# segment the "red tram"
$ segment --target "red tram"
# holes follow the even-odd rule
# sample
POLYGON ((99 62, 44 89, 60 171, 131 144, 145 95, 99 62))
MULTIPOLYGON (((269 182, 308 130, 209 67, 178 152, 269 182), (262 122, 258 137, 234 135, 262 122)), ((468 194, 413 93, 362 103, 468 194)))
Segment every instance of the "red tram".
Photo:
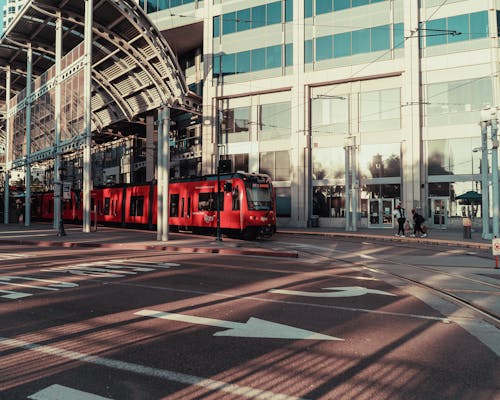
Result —
MULTIPOLYGON (((259 237, 270 237, 276 230, 276 206, 274 189, 270 178, 266 175, 238 172, 220 175, 220 188, 219 207, 221 232, 228 235, 251 239, 259 237)), ((157 221, 157 186, 153 184, 96 188, 91 191, 91 210, 96 212, 91 214, 92 221, 97 214, 97 223, 125 227, 137 227, 153 229, 157 221)), ((217 228, 217 175, 211 175, 200 177, 171 180, 169 186, 169 202, 168 217, 170 229, 200 232, 214 232, 217 228)), ((53 193, 33 194, 33 218, 53 220, 53 193)), ((63 220, 73 222, 82 221, 82 193, 72 192, 70 200, 63 200, 63 220)))

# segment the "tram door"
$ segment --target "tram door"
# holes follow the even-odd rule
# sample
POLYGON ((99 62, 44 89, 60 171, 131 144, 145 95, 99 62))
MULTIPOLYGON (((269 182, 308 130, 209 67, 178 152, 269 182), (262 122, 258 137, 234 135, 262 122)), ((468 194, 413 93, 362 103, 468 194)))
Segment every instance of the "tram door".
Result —
POLYGON ((448 224, 448 212, 449 198, 447 197, 431 197, 429 200, 430 204, 431 218, 430 223, 433 227, 442 229, 446 229, 448 224))
POLYGON ((394 199, 390 198, 384 198, 380 199, 369 199, 369 211, 368 226, 372 228, 394 228, 394 218, 393 214, 394 208, 394 199))

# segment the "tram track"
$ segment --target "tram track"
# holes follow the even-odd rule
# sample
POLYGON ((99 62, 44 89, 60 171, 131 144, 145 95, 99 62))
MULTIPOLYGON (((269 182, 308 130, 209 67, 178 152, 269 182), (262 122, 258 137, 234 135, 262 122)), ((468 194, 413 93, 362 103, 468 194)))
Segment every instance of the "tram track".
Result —
MULTIPOLYGON (((370 261, 364 260, 353 260, 352 257, 344 257, 340 254, 331 255, 333 253, 339 253, 344 250, 332 249, 324 249, 329 253, 311 250, 307 250, 307 245, 301 244, 299 251, 299 258, 301 253, 316 257, 320 256, 329 261, 338 261, 368 270, 377 274, 390 276, 428 290, 441 298, 451 302, 459 306, 464 307, 480 316, 485 321, 500 329, 500 317, 496 314, 476 304, 464 297, 459 295, 459 293, 470 293, 471 291, 461 291, 457 289, 451 290, 427 283, 422 280, 415 279, 387 269, 379 267, 372 264, 379 263, 388 264, 404 268, 408 268, 413 270, 417 269, 434 274, 438 274, 448 276, 455 279, 459 279, 465 282, 484 286, 495 290, 494 292, 487 290, 482 293, 486 295, 500 295, 500 284, 488 282, 448 271, 444 271, 439 268, 447 268, 447 265, 443 265, 431 267, 422 265, 403 262, 391 259, 378 257, 371 254, 367 256, 370 261)), ((412 248, 421 251, 423 246, 415 247, 412 248)), ((344 240, 345 243, 352 243, 352 240, 344 240)), ((353 251, 345 251, 345 253, 353 254, 353 251)), ((293 246, 293 243, 288 243, 287 246, 293 246)), ((406 246, 397 246, 403 248, 409 248, 406 246)), ((464 268, 474 268, 469 266, 464 266, 464 268)), ((358 256, 362 257, 362 253, 358 256)))

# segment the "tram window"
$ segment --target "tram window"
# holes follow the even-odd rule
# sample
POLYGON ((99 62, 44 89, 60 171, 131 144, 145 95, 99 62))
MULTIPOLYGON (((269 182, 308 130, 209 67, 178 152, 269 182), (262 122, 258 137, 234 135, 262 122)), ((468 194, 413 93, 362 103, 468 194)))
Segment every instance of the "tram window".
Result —
POLYGON ((184 210, 185 200, 186 199, 182 198, 181 203, 181 217, 184 217, 184 210))
POLYGON ((240 199, 238 187, 234 187, 232 190, 232 210, 236 210, 234 211, 240 210, 240 199))
POLYGON ((103 214, 105 215, 109 215, 110 213, 110 199, 111 198, 107 197, 104 199, 103 214))
POLYGON ((132 196, 130 200, 130 208, 129 215, 132 216, 143 216, 144 200, 144 196, 132 196))
POLYGON ((188 197, 187 208, 187 218, 189 218, 191 214, 191 199, 192 198, 188 197))
MULTIPOLYGON (((217 211, 217 202, 216 204, 217 194, 214 192, 211 192, 207 193, 199 193, 198 206, 198 210, 201 211, 217 211)), ((219 210, 223 212, 223 200, 224 196, 220 196, 220 200, 222 200, 222 201, 219 201, 219 210)))
POLYGON ((172 194, 170 197, 170 217, 177 217, 178 215, 179 195, 177 194, 172 194))

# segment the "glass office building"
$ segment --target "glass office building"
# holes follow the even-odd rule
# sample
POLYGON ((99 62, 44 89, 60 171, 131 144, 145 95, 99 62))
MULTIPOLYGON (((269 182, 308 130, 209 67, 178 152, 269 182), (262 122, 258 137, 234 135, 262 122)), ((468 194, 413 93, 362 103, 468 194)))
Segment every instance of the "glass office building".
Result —
POLYGON ((498 86, 498 13, 500 2, 488 0, 286 0, 272 1, 204 0, 144 0, 138 2, 165 36, 178 55, 192 90, 203 96, 203 116, 197 128, 201 145, 201 169, 203 173, 214 173, 217 158, 232 159, 233 169, 268 173, 276 185, 279 225, 304 227, 319 219, 320 226, 343 227, 393 227, 393 207, 401 202, 407 209, 421 209, 431 224, 442 229, 460 223, 465 213, 481 219, 481 204, 458 200, 457 196, 469 191, 484 192, 481 182, 481 153, 473 150, 481 146, 480 111, 487 104, 500 104, 498 86))

